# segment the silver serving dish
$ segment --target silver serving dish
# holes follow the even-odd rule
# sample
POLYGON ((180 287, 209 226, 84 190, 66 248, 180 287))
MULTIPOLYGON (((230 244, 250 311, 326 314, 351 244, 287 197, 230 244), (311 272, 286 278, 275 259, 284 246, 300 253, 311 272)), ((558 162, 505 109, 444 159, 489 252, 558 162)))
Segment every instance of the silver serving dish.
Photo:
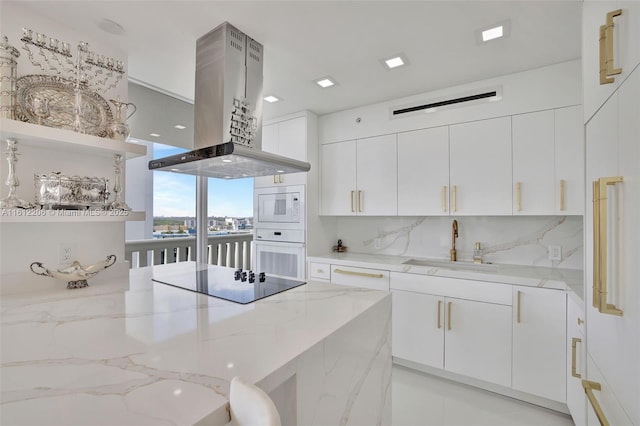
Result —
POLYGON ((101 271, 115 264, 116 260, 116 255, 109 255, 105 260, 85 267, 81 265, 78 261, 74 261, 69 267, 63 269, 53 270, 49 270, 40 262, 33 262, 30 266, 31 271, 37 275, 59 279, 67 282, 67 289, 73 289, 87 287, 88 285, 87 279, 94 277, 101 271), (33 268, 40 268, 39 272, 33 268))
POLYGON ((47 209, 60 208, 73 209, 94 208, 98 208, 102 209, 107 207, 110 193, 109 190, 109 181, 105 178, 93 177, 67 176, 57 172, 46 174, 34 174, 35 192, 35 204, 47 209))
POLYGON ((17 101, 16 116, 18 120, 25 121, 46 126, 70 130, 82 129, 83 133, 103 137, 107 137, 107 127, 113 118, 111 109, 107 101, 98 94, 92 91, 85 85, 79 85, 79 92, 81 96, 80 110, 76 120, 76 91, 75 83, 60 77, 44 75, 27 75, 17 79, 17 101))

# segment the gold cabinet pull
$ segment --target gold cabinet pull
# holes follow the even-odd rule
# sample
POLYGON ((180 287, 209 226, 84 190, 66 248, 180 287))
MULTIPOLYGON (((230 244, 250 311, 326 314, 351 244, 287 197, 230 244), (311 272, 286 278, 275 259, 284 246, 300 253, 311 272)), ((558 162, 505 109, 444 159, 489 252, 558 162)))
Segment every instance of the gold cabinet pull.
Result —
POLYGON ((317 273, 320 273, 321 274, 325 272, 321 269, 317 269, 317 273))
POLYGON ((600 383, 595 382, 586 380, 583 379, 581 383, 586 395, 594 410, 599 421, 602 426, 609 426, 609 423, 604 413, 593 392, 593 390, 601 391, 601 387, 600 383))
POLYGON ((355 191, 352 190, 350 194, 350 200, 351 212, 355 212, 354 207, 354 197, 355 191))
POLYGON ((612 304, 607 303, 608 285, 607 278, 607 187, 623 182, 623 177, 617 176, 615 177, 603 177, 593 182, 594 224, 594 230, 593 243, 594 247, 593 284, 593 304, 601 313, 619 316, 623 316, 623 311, 612 304))
POLYGON ((516 316, 517 323, 520 323, 521 321, 521 291, 517 291, 516 303, 517 307, 516 316))
POLYGON ((452 205, 452 211, 455 212, 457 211, 457 187, 458 186, 454 185, 452 187, 452 195, 451 199, 452 205))
POLYGON ((358 212, 362 212, 362 191, 360 190, 357 191, 358 198, 357 202, 358 206, 358 212))
POLYGON ((449 330, 453 329, 451 327, 451 314, 452 302, 448 302, 447 311, 447 329, 449 330))
POLYGON ((517 211, 521 211, 521 182, 517 182, 516 187, 516 200, 517 198, 516 207, 517 211))
POLYGON ((580 325, 584 324, 584 320, 582 320, 582 319, 578 317, 577 319, 577 323, 579 327, 580 325))
POLYGON ((614 31, 613 33, 614 25, 614 17, 620 16, 623 10, 619 9, 607 13, 607 20, 605 28, 606 52, 606 75, 609 76, 621 74, 623 68, 614 68, 614 31))
POLYGON ((334 269, 334 273, 357 276, 365 277, 370 278, 382 278, 385 276, 382 274, 367 273, 361 272, 351 271, 339 269, 334 269))
POLYGON ((577 373, 576 362, 576 360, 577 344, 582 342, 583 341, 579 338, 574 338, 576 337, 572 338, 572 362, 571 373, 572 377, 579 378, 581 378, 581 374, 577 373))
POLYGON ((442 192, 441 196, 442 200, 442 211, 445 212, 447 211, 446 206, 446 195, 447 187, 445 184, 442 188, 442 192))
POLYGON ((560 191, 560 211, 564 211, 565 209, 565 180, 561 180, 559 181, 560 191))
POLYGON ((440 329, 441 327, 441 307, 442 301, 440 300, 438 300, 437 305, 437 328, 440 329))
POLYGON ((600 85, 609 84, 614 82, 614 78, 607 77, 607 73, 606 64, 607 60, 606 47, 606 40, 605 25, 599 27, 599 77, 600 85))
POLYGON ((278 175, 273 175, 273 183, 276 184, 277 184, 277 179, 278 175))

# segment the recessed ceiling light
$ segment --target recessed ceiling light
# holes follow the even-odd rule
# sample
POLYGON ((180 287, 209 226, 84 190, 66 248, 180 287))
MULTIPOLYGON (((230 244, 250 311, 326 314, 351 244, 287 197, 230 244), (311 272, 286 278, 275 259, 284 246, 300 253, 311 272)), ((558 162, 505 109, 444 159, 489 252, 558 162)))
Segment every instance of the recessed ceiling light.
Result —
POLYGON ((285 173, 285 171, 283 170, 276 170, 277 173, 285 173))
POLYGON ((499 38, 503 36, 503 26, 499 26, 495 27, 482 31, 482 38, 484 42, 494 39, 499 38))
POLYGON ((223 159, 222 162, 226 163, 230 163, 233 161, 229 159, 223 159))
POLYGON ((395 55, 395 56, 383 60, 383 62, 388 69, 391 69, 399 67, 407 64, 406 58, 402 55, 395 55))
POLYGON ((273 95, 269 95, 265 97, 264 96, 264 100, 270 103, 272 103, 280 101, 281 99, 273 95))
POLYGON ((492 24, 494 25, 487 26, 476 31, 476 39, 478 44, 482 44, 489 41, 510 36, 510 20, 500 22, 492 24))
POLYGON ((327 76, 319 79, 315 81, 316 84, 323 88, 327 88, 335 85, 337 83, 332 78, 327 76))
POLYGON ((161 136, 160 134, 154 133, 150 133, 149 135, 156 138, 161 136))
POLYGON ((175 126, 174 124, 174 128, 179 129, 177 130, 182 130, 186 129, 186 126, 178 124, 176 124, 175 126))
POLYGON ((172 170, 170 171, 179 172, 180 170, 181 169, 173 168, 169 170, 172 170))

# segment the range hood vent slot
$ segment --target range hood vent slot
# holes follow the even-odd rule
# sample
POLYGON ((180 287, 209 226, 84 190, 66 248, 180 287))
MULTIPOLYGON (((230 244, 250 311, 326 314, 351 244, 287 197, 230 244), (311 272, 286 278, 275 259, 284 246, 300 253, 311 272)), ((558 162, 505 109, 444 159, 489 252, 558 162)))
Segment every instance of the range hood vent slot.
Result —
POLYGON ((407 105, 392 107, 390 111, 391 119, 422 113, 427 113, 439 111, 455 107, 474 105, 480 103, 502 100, 502 87, 486 89, 469 92, 452 97, 432 99, 425 102, 414 103, 407 105))

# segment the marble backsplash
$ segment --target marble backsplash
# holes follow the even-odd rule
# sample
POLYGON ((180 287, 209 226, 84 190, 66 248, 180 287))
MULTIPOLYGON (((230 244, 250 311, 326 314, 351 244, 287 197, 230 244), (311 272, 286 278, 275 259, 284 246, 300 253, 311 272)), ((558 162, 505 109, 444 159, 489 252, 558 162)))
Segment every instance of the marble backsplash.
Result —
POLYGON ((456 241, 457 256, 459 261, 471 261, 476 241, 481 243, 485 262, 576 269, 583 269, 583 216, 521 216, 515 217, 343 217, 337 218, 337 237, 341 239, 350 252, 432 258, 448 259, 451 246, 452 226, 453 219, 458 220, 459 236, 456 241), (562 261, 549 261, 548 256, 549 246, 561 246, 562 261), (380 248, 376 248, 375 239, 380 239, 380 248))

